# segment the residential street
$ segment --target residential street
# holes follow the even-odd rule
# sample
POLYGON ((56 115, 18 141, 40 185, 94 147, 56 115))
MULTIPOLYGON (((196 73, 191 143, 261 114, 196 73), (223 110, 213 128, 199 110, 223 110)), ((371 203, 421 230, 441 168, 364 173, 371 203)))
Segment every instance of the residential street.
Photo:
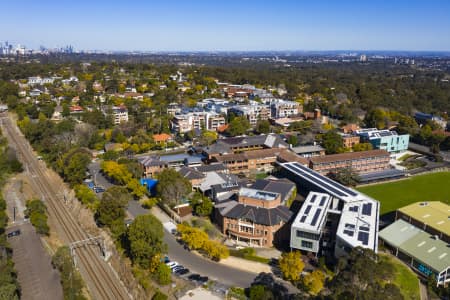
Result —
MULTIPOLYGON (((253 281, 257 274, 244 271, 211 261, 198 255, 185 250, 176 240, 174 236, 169 232, 165 230, 164 235, 164 241, 168 246, 168 254, 171 260, 179 263, 190 269, 191 272, 200 274, 216 280, 221 283, 230 286, 248 287, 253 281)), ((137 201, 130 201, 128 208, 128 214, 133 218, 140 215, 149 213, 149 210, 142 208, 137 201)), ((170 221, 170 218, 161 211, 158 207, 154 207, 151 211, 162 223, 170 221)))

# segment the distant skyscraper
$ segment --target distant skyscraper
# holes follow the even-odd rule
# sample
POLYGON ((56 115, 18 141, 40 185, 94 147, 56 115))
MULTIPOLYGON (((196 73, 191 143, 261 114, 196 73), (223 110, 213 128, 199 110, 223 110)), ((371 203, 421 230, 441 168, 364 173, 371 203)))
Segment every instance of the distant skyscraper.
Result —
POLYGON ((363 55, 360 55, 360 62, 366 62, 367 60, 367 56, 365 54, 361 54, 363 55))

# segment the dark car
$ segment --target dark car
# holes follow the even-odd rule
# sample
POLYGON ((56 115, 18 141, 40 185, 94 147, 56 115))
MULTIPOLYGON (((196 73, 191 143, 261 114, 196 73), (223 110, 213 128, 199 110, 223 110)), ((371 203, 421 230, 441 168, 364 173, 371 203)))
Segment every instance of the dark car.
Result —
POLYGON ((202 276, 197 280, 201 283, 205 283, 208 282, 209 278, 206 276, 202 276))
POLYGON ((188 276, 188 279, 193 281, 197 281, 202 277, 198 274, 190 274, 192 275, 188 276))
POLYGON ((7 234, 8 239, 9 238, 20 235, 21 233, 21 231, 20 230, 16 230, 14 231, 13 231, 7 234))
POLYGON ((189 269, 185 268, 182 269, 177 271, 175 271, 176 276, 177 275, 184 275, 190 272, 189 269))
POLYGON ((98 187, 94 187, 94 191, 97 193, 101 193, 105 192, 105 189, 102 187, 96 186, 98 187))

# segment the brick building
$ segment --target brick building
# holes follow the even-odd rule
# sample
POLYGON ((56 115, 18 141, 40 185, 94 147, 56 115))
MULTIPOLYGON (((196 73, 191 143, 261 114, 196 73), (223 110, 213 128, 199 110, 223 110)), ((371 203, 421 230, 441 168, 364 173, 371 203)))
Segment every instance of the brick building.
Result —
POLYGON ((388 152, 380 149, 365 151, 357 152, 352 152, 315 157, 310 158, 309 167, 314 170, 322 174, 327 174, 343 168, 351 168, 358 173, 362 174, 381 171, 389 169, 390 167, 389 163, 390 157, 388 152))
POLYGON ((281 243, 289 240, 289 233, 290 229, 287 224, 292 216, 292 212, 285 206, 281 205, 281 194, 243 187, 239 190, 238 201, 230 201, 216 205, 215 218, 217 222, 221 227, 224 234, 238 242, 244 242, 251 246, 256 246, 271 247, 276 243, 281 243))

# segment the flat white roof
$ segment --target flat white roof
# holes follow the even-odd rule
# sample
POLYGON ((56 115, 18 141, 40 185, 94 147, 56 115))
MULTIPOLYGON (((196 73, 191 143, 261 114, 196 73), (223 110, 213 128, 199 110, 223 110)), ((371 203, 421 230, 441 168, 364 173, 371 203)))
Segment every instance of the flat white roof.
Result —
POLYGON ((329 204, 331 200, 331 196, 324 193, 310 192, 304 202, 292 225, 295 229, 304 230, 310 232, 320 233, 325 222, 327 212, 329 204))
MULTIPOLYGON (((369 248, 377 252, 378 242, 378 223, 380 206, 379 202, 373 199, 368 196, 350 188, 344 186, 302 165, 295 162, 282 163, 281 166, 296 175, 307 181, 313 186, 317 187, 320 191, 330 195, 332 197, 342 200, 344 203, 336 235, 341 239, 353 247, 360 246, 364 248, 369 248)), ((321 194, 316 192, 311 191, 308 197, 312 194, 321 194)))
POLYGON ((379 207, 379 201, 368 198, 360 201, 349 202, 344 205, 338 227, 336 235, 347 243, 353 247, 360 246, 364 248, 369 248, 376 252, 378 247, 378 229, 379 207))

